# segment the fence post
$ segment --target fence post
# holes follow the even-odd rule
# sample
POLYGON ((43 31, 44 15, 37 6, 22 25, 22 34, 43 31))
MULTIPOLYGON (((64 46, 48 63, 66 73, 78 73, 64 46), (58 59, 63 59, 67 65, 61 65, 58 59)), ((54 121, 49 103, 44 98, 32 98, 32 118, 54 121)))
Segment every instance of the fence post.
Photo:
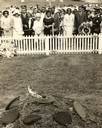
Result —
POLYGON ((45 43, 45 47, 46 55, 49 55, 49 36, 46 36, 45 43))
POLYGON ((102 34, 100 34, 99 37, 99 54, 102 54, 102 34))

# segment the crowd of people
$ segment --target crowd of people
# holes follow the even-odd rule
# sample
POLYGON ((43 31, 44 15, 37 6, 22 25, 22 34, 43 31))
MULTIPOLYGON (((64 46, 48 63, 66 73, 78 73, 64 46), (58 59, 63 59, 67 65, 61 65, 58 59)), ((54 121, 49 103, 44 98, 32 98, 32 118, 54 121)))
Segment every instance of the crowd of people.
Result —
POLYGON ((41 7, 39 5, 33 6, 28 8, 26 5, 22 5, 21 7, 14 7, 16 6, 7 7, 4 11, 0 11, 0 36, 10 37, 13 36, 30 36, 57 35, 62 35, 69 36, 75 34, 75 35, 80 34, 100 34, 102 31, 102 8, 100 5, 96 4, 86 4, 84 5, 79 6, 73 5, 55 6, 51 7, 46 5, 41 7))

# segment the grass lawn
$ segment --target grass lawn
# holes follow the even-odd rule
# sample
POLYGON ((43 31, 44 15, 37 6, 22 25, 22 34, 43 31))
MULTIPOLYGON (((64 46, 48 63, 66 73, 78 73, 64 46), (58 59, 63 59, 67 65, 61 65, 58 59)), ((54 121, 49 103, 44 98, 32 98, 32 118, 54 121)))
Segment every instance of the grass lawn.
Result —
POLYGON ((29 104, 21 110, 22 114, 21 113, 21 118, 28 113, 32 112, 33 109, 37 108, 41 109, 40 114, 42 114, 43 120, 37 123, 33 126, 24 126, 17 122, 16 123, 16 124, 20 124, 19 127, 14 127, 17 128, 35 128, 42 128, 66 128, 52 121, 51 114, 52 114, 57 111, 62 110, 68 110, 68 108, 72 105, 69 101, 69 99, 80 101, 85 107, 86 112, 88 115, 92 115, 96 118, 97 122, 98 123, 90 122, 87 123, 83 121, 76 115, 73 115, 73 120, 72 127, 70 128, 74 128, 75 125, 79 125, 83 128, 102 128, 102 73, 102 55, 96 54, 84 54, 80 55, 74 54, 70 54, 72 55, 52 55, 48 56, 44 55, 34 55, 18 56, 14 58, 10 59, 0 57, 0 112, 2 112, 8 102, 15 97, 20 95, 22 98, 26 97, 28 91, 27 90, 28 85, 34 90, 38 92, 40 93, 38 94, 50 94, 54 96, 59 105, 58 104, 59 108, 54 105, 47 105, 49 106, 43 105, 36 105, 32 103, 33 99, 32 97, 29 97, 27 101, 29 104))

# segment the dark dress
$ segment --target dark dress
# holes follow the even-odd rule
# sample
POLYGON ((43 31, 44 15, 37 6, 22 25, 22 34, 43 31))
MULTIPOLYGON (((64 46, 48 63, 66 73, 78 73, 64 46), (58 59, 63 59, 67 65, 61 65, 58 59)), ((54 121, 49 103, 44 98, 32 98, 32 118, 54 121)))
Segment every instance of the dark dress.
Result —
MULTIPOLYGON (((52 18, 47 18, 45 17, 43 21, 44 25, 48 26, 53 24, 54 23, 54 19, 51 17, 52 18)), ((47 35, 51 35, 52 33, 52 27, 46 28, 48 27, 44 27, 44 34, 47 35)))

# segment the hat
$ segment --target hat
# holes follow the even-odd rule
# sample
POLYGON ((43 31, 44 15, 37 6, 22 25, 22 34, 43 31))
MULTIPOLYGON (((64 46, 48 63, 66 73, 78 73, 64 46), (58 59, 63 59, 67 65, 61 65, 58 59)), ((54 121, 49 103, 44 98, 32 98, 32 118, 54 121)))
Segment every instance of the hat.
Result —
POLYGON ((86 7, 87 12, 88 11, 91 11, 92 13, 93 9, 92 7, 86 7))
POLYGON ((26 5, 22 5, 21 8, 24 9, 24 8, 27 9, 27 6, 26 5))
POLYGON ((31 14, 32 14, 32 10, 28 10, 27 12, 31 14))
POLYGON ((72 10, 73 9, 69 6, 68 8, 67 6, 67 11, 68 9, 72 10))
POLYGON ((40 18, 41 16, 40 12, 39 14, 38 12, 36 15, 36 18, 40 18))
POLYGON ((34 6, 33 9, 37 9, 37 6, 34 6))
POLYGON ((55 8, 55 13, 60 12, 62 10, 59 6, 58 8, 55 8))
POLYGON ((20 10, 16 9, 13 13, 13 15, 18 14, 20 15, 20 10))
POLYGON ((101 7, 97 6, 93 8, 95 9, 93 10, 97 10, 96 11, 101 9, 99 8, 101 7))

